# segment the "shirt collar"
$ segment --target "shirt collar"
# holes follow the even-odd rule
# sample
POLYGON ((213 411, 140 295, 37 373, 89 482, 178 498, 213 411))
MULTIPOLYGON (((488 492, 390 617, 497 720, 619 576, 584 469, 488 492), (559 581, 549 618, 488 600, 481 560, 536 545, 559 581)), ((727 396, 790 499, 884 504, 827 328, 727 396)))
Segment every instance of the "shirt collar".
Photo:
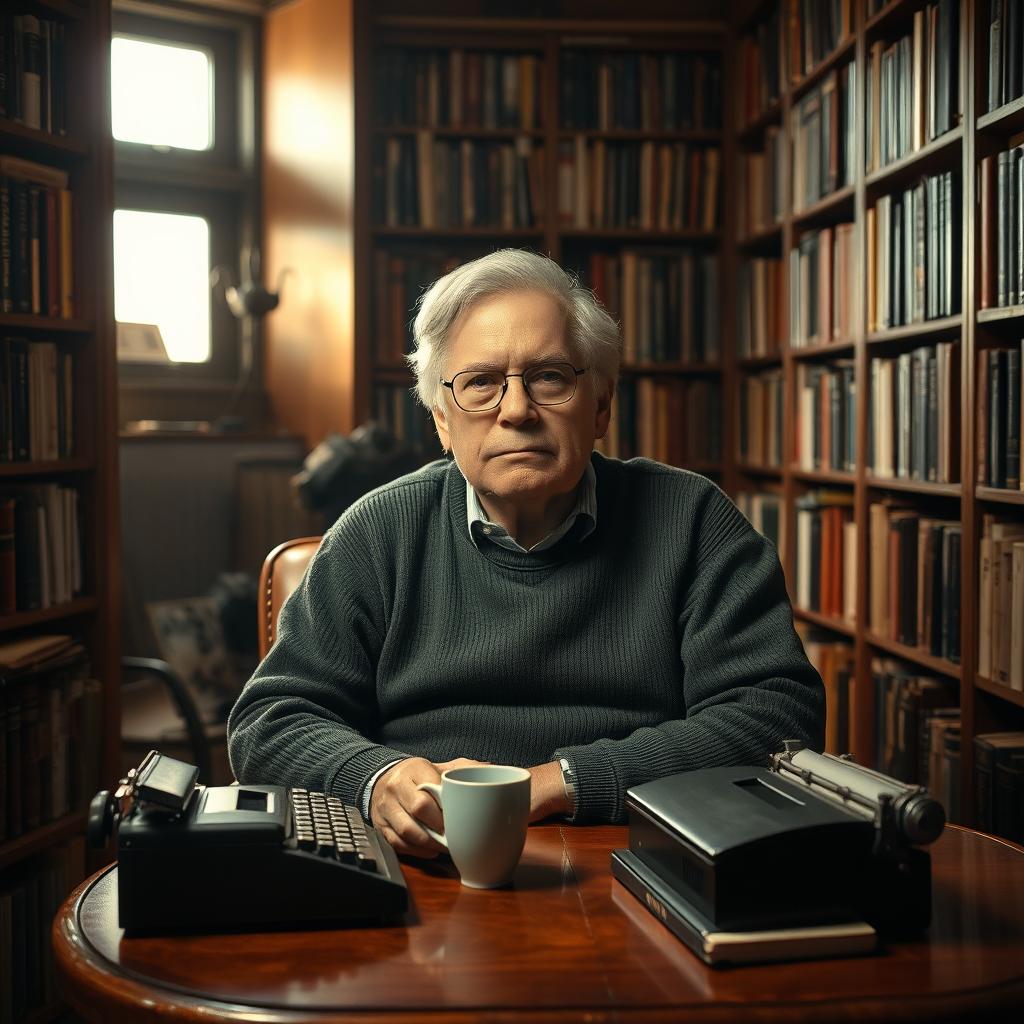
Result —
MULTIPOLYGON (((585 472, 578 486, 575 505, 563 522, 528 551, 540 552, 552 547, 567 534, 579 518, 584 517, 584 524, 577 538, 581 541, 596 529, 597 507, 596 476, 592 463, 588 461, 585 472)), ((471 539, 479 548, 483 542, 492 542, 509 550, 523 553, 527 550, 516 542, 502 526, 489 520, 475 491, 467 480, 466 487, 467 522, 471 539)))

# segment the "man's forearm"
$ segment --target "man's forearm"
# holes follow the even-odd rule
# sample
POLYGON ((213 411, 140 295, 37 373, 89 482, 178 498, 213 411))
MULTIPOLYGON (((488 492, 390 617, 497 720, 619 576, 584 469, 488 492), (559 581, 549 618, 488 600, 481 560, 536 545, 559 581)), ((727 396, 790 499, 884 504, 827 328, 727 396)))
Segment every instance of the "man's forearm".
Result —
POLYGON ((537 821, 550 816, 557 815, 572 816, 575 810, 574 803, 566 791, 559 762, 553 761, 529 768, 531 776, 531 821, 537 821))

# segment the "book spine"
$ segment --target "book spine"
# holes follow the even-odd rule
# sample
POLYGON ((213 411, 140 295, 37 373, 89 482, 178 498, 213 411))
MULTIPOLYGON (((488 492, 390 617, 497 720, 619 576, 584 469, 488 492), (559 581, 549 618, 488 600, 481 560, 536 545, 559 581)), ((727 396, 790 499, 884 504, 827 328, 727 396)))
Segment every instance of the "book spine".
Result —
POLYGON ((1007 384, 1006 433, 1005 437, 1006 453, 1005 486, 1015 490, 1020 488, 1020 437, 1021 415, 1021 351, 1018 346, 1007 351, 1007 384))

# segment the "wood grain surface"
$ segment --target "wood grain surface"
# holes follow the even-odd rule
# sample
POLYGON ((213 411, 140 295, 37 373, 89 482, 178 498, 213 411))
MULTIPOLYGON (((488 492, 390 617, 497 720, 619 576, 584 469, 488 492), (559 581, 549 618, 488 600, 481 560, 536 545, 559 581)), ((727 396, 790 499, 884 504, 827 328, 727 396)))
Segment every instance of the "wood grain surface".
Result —
POLYGON ((412 900, 405 926, 182 937, 125 938, 117 925, 116 869, 100 871, 70 895, 54 922, 53 937, 62 992, 83 1017, 106 1024, 134 1024, 147 1020, 218 1021, 371 1021, 563 1020, 596 1022, 628 1020, 914 1020, 1010 1018, 1024 1005, 1024 850, 952 825, 933 847, 933 923, 926 939, 895 944, 870 957, 720 969, 705 966, 610 876, 609 852, 626 844, 625 828, 546 825, 532 828, 512 888, 492 891, 464 890, 449 862, 404 862, 412 900))

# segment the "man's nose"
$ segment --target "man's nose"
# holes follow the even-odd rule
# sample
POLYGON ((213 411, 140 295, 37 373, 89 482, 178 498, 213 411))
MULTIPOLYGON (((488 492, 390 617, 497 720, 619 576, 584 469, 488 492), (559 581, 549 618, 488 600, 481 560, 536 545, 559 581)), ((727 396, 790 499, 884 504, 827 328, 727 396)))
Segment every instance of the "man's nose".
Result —
POLYGON ((536 407, 530 398, 521 376, 509 376, 507 388, 499 407, 499 419, 511 422, 520 422, 537 416, 536 407))

